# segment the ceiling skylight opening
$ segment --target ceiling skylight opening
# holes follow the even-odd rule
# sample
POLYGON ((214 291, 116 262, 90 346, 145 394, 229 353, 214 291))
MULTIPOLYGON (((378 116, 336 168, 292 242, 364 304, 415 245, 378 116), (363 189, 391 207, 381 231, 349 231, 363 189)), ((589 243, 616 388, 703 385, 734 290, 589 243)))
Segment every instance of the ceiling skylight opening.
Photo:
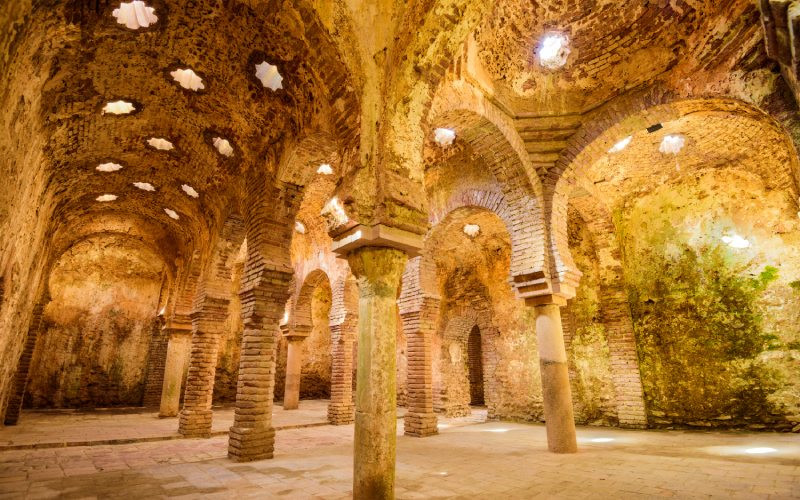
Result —
POLYGON ((685 144, 685 137, 680 134, 672 134, 664 136, 659 148, 659 151, 664 154, 670 154, 677 155, 681 151, 685 144))
POLYGON ((330 164, 321 164, 315 173, 319 174, 326 175, 331 175, 333 172, 332 168, 330 164))
POLYGON ((118 198, 116 195, 112 194, 105 194, 98 196, 95 201, 102 202, 109 202, 114 201, 118 198))
POLYGON ((205 86, 201 78, 192 70, 187 68, 188 69, 177 69, 169 73, 173 78, 182 88, 194 91, 205 89, 205 86))
POLYGON ((155 187, 151 184, 146 182, 134 182, 133 185, 139 189, 146 191, 152 192, 155 191, 155 187))
POLYGON ((306 229, 305 225, 301 222, 299 221, 295 221, 295 231, 300 234, 304 234, 306 233, 306 229))
POLYGON ((545 68, 553 70, 565 66, 570 50, 568 46, 568 39, 564 34, 556 33, 552 33, 545 36, 542 40, 538 50, 538 54, 540 63, 545 68))
POLYGON ((169 141, 165 139, 153 137, 153 138, 148 139, 147 143, 152 147, 158 150, 168 151, 173 149, 174 145, 169 141))
POLYGON ((446 128, 437 128, 434 132, 434 138, 435 142, 441 146, 445 147, 450 145, 453 143, 456 136, 455 130, 446 128))
POLYGON ((108 102, 104 107, 101 112, 102 115, 107 113, 117 115, 128 114, 135 111, 135 107, 131 102, 127 102, 122 100, 117 100, 119 101, 108 102))
POLYGON ((115 9, 112 14, 117 20, 118 24, 124 24, 127 28, 135 30, 141 27, 146 28, 157 22, 158 18, 154 13, 155 9, 147 6, 145 2, 140 0, 134 0, 130 2, 124 2, 120 4, 119 8, 115 9))
POLYGON ((349 222, 349 218, 343 207, 337 197, 332 197, 323 208, 321 214, 330 216, 335 224, 334 227, 339 227, 349 222))
POLYGON ((620 152, 628 146, 632 140, 632 136, 628 136, 615 143, 608 151, 608 153, 612 154, 620 152))
POLYGON ((177 212, 169 208, 163 208, 164 212, 171 218, 175 220, 177 220, 180 218, 177 212))
POLYGON ((276 91, 283 88, 282 83, 283 77, 279 74, 277 66, 269 64, 269 63, 265 61, 256 65, 255 64, 256 71, 255 75, 261 82, 264 87, 276 91))
POLYGON ((119 164, 111 162, 100 164, 95 169, 101 172, 112 172, 120 170, 124 167, 119 164))
POLYGON ((214 137, 212 142, 217 151, 224 156, 229 157, 233 156, 234 151, 229 141, 220 137, 214 137))
POLYGON ((732 248, 739 249, 749 248, 751 246, 751 242, 748 240, 735 233, 724 236, 721 239, 723 242, 732 248))
POLYGON ((463 232, 469 237, 471 238, 475 238, 480 232, 480 226, 475 224, 466 224, 463 228, 463 232))
POLYGON ((197 198, 199 197, 199 193, 191 186, 187 184, 182 184, 181 189, 182 189, 184 193, 193 198, 197 198))

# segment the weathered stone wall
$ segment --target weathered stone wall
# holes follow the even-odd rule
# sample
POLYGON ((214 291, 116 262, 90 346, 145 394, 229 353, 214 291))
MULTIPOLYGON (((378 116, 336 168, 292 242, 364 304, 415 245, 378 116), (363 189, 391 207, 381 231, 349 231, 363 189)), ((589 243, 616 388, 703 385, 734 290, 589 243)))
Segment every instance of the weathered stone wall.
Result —
POLYGON ((239 297, 239 290, 244 266, 243 262, 237 262, 234 266, 232 274, 230 300, 226 322, 220 341, 214 386, 213 399, 214 404, 225 404, 234 403, 236 398, 236 389, 238 381, 238 373, 243 327, 241 309, 241 301, 239 297))
POLYGON ((628 285, 641 365, 643 383, 651 426, 734 427, 789 429, 800 420, 800 328, 800 294, 797 285, 800 274, 799 227, 795 203, 779 190, 768 190, 756 174, 735 169, 736 164, 728 164, 725 170, 710 170, 653 191, 617 214, 617 222, 621 230, 628 285), (735 235, 747 241, 734 248, 721 238, 735 235))
POLYGON ((55 265, 49 280, 52 301, 44 309, 48 326, 39 337, 31 365, 26 404, 32 407, 99 407, 120 405, 133 406, 142 404, 147 356, 153 330, 157 323, 158 303, 162 280, 163 265, 157 255, 135 242, 112 236, 90 238, 75 245, 62 256, 55 265))

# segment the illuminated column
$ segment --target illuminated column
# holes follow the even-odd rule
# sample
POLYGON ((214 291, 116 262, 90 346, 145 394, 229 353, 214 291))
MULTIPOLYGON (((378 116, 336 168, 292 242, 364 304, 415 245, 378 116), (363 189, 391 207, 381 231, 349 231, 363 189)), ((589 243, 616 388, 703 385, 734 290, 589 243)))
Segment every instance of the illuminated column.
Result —
POLYGON ((187 370, 191 345, 191 329, 183 328, 167 328, 165 332, 169 337, 165 363, 159 417, 174 417, 178 415, 182 383, 187 370))

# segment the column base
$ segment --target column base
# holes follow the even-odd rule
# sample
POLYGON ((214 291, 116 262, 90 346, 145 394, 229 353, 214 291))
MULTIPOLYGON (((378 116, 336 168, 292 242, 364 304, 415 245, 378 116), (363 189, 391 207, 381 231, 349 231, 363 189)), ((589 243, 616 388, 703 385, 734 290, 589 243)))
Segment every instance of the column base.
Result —
POLYGON ((243 428, 234 426, 230 428, 229 437, 228 458, 236 462, 247 462, 273 458, 274 451, 275 429, 271 427, 267 428, 243 428))
POLYGON ((179 415, 179 427, 178 432, 185 437, 194 438, 194 437, 207 438, 211 437, 212 417, 212 410, 189 410, 183 409, 179 415))
POLYGON ((346 425, 354 422, 354 405, 343 405, 339 404, 335 405, 332 402, 328 407, 328 422, 332 425, 346 425))
POLYGON ((404 418, 404 434, 408 436, 419 437, 426 437, 438 434, 437 416, 433 413, 422 413, 408 412, 404 418))

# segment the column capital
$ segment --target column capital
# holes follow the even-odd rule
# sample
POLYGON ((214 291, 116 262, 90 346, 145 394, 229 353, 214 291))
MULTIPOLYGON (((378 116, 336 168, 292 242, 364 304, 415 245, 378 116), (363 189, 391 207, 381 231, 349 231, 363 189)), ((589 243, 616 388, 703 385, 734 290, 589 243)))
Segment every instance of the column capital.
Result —
POLYGON ((528 306, 539 307, 551 305, 555 305, 561 307, 566 306, 567 302, 567 298, 561 295, 551 294, 543 295, 525 298, 525 304, 528 306))
POLYGON ((367 246, 372 247, 384 247, 393 248, 403 251, 411 258, 420 255, 424 240, 423 235, 381 224, 370 226, 359 224, 335 236, 332 247, 333 252, 344 257, 351 252, 359 248, 367 246))

